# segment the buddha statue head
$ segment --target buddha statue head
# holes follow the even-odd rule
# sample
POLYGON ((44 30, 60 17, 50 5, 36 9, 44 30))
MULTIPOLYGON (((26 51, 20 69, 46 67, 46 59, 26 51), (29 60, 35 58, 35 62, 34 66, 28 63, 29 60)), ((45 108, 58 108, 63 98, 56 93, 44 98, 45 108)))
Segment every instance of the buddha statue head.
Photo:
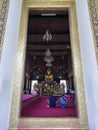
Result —
POLYGON ((51 73, 51 71, 49 67, 47 70, 47 74, 50 75, 51 73))

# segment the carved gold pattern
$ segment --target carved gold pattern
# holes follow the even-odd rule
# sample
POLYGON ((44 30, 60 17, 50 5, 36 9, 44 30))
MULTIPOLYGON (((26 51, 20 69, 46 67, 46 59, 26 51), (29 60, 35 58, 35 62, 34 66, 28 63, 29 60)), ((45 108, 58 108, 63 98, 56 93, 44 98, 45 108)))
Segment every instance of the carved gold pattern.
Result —
POLYGON ((2 0, 2 3, 0 0, 0 56, 1 58, 2 49, 4 36, 6 24, 7 17, 8 9, 9 5, 8 7, 9 3, 9 0, 2 0))
POLYGON ((12 98, 12 103, 10 117, 9 130, 11 130, 19 128, 45 128, 43 129, 50 128, 73 128, 75 129, 80 128, 84 130, 88 130, 88 125, 87 112, 85 94, 84 89, 84 85, 82 67, 81 61, 80 48, 78 34, 77 22, 76 13, 76 9, 75 5, 74 0, 46 0, 48 1, 44 0, 40 1, 41 0, 24 0, 22 11, 21 21, 19 37, 17 53, 16 68, 16 70, 14 78, 14 82, 12 98), (21 118, 19 114, 20 113, 21 105, 21 97, 23 82, 23 78, 25 60, 26 44, 27 27, 28 13, 29 8, 42 9, 52 8, 61 9, 66 7, 68 7, 70 16, 70 22, 71 42, 72 54, 73 60, 74 76, 76 89, 77 95, 78 115, 78 117, 72 118, 66 118, 68 117, 62 118, 64 117, 58 118, 32 118, 34 117, 28 118, 21 118))
POLYGON ((0 0, 0 12, 1 10, 2 4, 2 0, 0 0))
POLYGON ((70 25, 71 39, 72 55, 73 59, 74 73, 75 82, 76 90, 77 98, 78 108, 79 118, 81 126, 81 128, 84 127, 82 128, 87 128, 88 120, 87 113, 86 102, 84 90, 84 86, 83 75, 82 67, 81 58, 80 51, 79 38, 77 26, 77 20, 75 6, 76 5, 72 6, 71 5, 70 21, 70 25))
POLYGON ((94 44, 96 55, 97 65, 98 63, 98 1, 96 0, 88 0, 88 1, 89 8, 90 18, 92 28, 94 43, 96 44, 94 44))
POLYGON ((98 0, 95 0, 96 9, 97 15, 97 19, 98 17, 98 0))

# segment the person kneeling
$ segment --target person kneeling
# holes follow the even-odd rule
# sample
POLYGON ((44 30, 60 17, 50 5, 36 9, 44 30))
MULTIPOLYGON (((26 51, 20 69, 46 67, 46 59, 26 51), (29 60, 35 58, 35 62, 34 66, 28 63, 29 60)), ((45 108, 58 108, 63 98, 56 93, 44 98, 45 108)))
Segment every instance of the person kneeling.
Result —
POLYGON ((51 93, 49 99, 49 107, 51 108, 55 108, 56 107, 56 103, 57 99, 56 96, 53 95, 53 93, 51 93))
POLYGON ((67 107, 67 99, 63 93, 62 96, 61 95, 59 102, 60 100, 60 107, 63 108, 67 107))

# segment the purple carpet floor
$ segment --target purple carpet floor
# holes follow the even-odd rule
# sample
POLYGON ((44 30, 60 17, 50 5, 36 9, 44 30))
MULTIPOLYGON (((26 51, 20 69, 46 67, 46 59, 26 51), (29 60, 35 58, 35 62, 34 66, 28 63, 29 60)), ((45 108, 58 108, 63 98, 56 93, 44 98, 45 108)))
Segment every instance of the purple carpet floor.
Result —
POLYGON ((37 99, 26 106, 22 108, 21 113, 21 117, 77 117, 78 113, 77 115, 77 110, 76 108, 71 106, 69 102, 69 106, 66 108, 60 108, 59 103, 59 99, 56 105, 56 108, 48 108, 48 101, 47 103, 48 97, 42 96, 44 97, 41 97, 37 98, 37 99))

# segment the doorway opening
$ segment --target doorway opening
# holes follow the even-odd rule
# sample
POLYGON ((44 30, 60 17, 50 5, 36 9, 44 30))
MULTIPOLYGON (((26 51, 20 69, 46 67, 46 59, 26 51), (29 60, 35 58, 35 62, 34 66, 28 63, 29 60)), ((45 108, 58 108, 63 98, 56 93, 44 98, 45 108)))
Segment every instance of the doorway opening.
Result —
POLYGON ((21 117, 74 117, 78 117, 77 110, 76 95, 74 79, 73 66, 71 50, 70 36, 69 17, 69 13, 68 8, 63 9, 65 10, 54 10, 56 9, 50 10, 51 9, 43 10, 37 10, 31 9, 29 10, 28 25, 27 39, 26 56, 24 78, 24 85, 22 98, 22 102, 21 117), (50 109, 48 99, 52 92, 57 98, 56 106, 55 108, 51 108, 50 109), (63 109, 60 106, 60 98, 62 94, 64 94, 67 100, 67 107, 63 109))

